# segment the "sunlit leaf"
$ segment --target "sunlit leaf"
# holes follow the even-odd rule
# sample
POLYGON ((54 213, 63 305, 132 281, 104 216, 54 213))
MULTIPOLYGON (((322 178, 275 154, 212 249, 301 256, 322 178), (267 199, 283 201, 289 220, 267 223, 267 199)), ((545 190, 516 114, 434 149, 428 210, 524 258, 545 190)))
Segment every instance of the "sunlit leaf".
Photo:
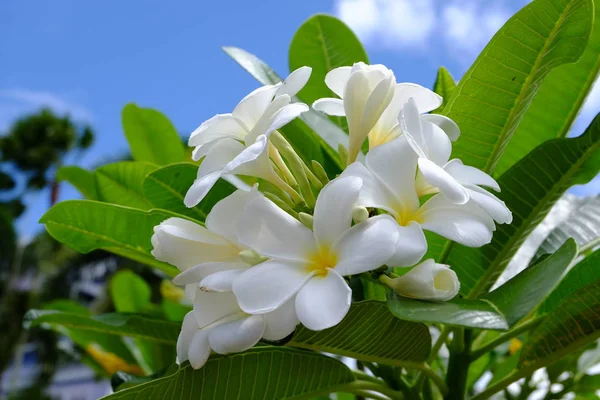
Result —
POLYGON ((147 209, 151 208, 151 204, 144 196, 142 187, 144 179, 148 174, 157 168, 156 165, 144 162, 140 162, 123 161, 106 165, 97 169, 95 173, 96 187, 99 200, 110 203, 142 209, 147 209))
POLYGON ((72 185, 86 198, 90 200, 98 200, 98 193, 97 195, 94 172, 75 166, 64 166, 59 168, 56 174, 56 179, 59 181, 67 181, 72 185))

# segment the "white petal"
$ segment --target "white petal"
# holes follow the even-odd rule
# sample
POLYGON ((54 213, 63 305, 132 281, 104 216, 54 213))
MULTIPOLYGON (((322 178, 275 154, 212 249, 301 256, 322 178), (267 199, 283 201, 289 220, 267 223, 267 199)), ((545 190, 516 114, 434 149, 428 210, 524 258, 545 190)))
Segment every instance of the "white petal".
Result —
POLYGON ((359 162, 354 162, 346 168, 340 176, 342 178, 351 176, 361 178, 362 180, 362 185, 360 189, 357 204, 359 206, 378 208, 392 212, 393 208, 395 195, 387 186, 372 173, 369 169, 359 162))
POLYGON ((272 102, 268 104, 268 105, 259 119, 252 128, 246 137, 245 140, 246 145, 250 145, 255 142, 258 136, 266 134, 276 115, 281 109, 291 104, 291 97, 285 94, 284 94, 274 98, 272 102))
POLYGON ((395 83, 395 79, 393 73, 379 82, 370 94, 365 104, 361 119, 361 131, 368 133, 375 125, 383 113, 390 103, 394 95, 395 83))
POLYGON ((503 224, 508 224, 512 222, 512 214, 504 202, 491 193, 483 189, 473 185, 468 185, 467 189, 472 200, 496 221, 503 224))
POLYGON ((219 142, 225 138, 219 138, 211 141, 198 146, 193 149, 192 154, 192 160, 198 161, 212 152, 216 148, 219 146, 219 142))
POLYGON ((234 294, 230 292, 205 292, 199 289, 197 289, 194 299, 193 309, 199 328, 201 329, 217 322, 229 316, 237 314, 241 312, 234 294))
POLYGON ((408 143, 416 154, 420 157, 427 157, 428 150, 427 147, 427 143, 423 134, 423 122, 419 112, 416 103, 413 98, 409 98, 401 110, 399 118, 401 128, 407 138, 408 143))
POLYGON ((197 179, 213 171, 221 170, 239 154, 245 149, 245 146, 241 143, 235 140, 228 138, 219 139, 210 149, 200 166, 198 170, 197 179))
POLYGON ((428 159, 440 166, 444 165, 448 162, 452 149, 452 144, 449 137, 446 134, 441 128, 427 121, 422 121, 422 130, 424 139, 427 144, 427 149, 426 154, 428 159))
POLYGON ((420 261, 427 251, 427 242, 423 232, 419 224, 415 222, 411 222, 408 226, 397 225, 399 239, 398 240, 395 252, 392 257, 385 263, 390 266, 398 266, 400 267, 411 266, 420 261))
POLYGON ((220 271, 209 275, 200 281, 199 285, 202 291, 203 290, 214 292, 231 292, 234 281, 246 270, 244 269, 231 269, 233 270, 220 271))
POLYGON ((417 168, 417 156, 412 150, 404 136, 402 136, 373 149, 366 155, 366 165, 394 194, 396 202, 400 203, 408 210, 417 210, 419 203, 415 186, 415 180, 417 168))
POLYGON ((309 108, 306 104, 302 103, 292 103, 281 108, 274 116, 268 128, 266 129, 265 134, 269 134, 273 131, 280 128, 288 123, 305 112, 309 110, 309 108))
POLYGON ((210 356, 211 350, 209 343, 208 336, 208 332, 204 330, 197 330, 194 335, 189 346, 188 355, 190 363, 193 369, 198 369, 202 367, 206 362, 210 356))
POLYGON ((222 171, 214 171, 200 177, 196 179, 186 193, 184 200, 184 204, 189 208, 193 207, 199 204, 222 175, 222 171))
POLYGON ((262 337, 266 340, 275 341, 281 340, 293 333, 299 322, 295 309, 295 298, 292 298, 280 307, 273 311, 262 315, 264 316, 266 323, 265 330, 262 337))
POLYGON ((490 243, 495 227, 494 221, 472 201, 462 205, 456 205, 450 202, 442 196, 438 194, 429 199, 422 207, 420 211, 420 220, 422 228, 438 234, 448 239, 452 240, 469 247, 479 247, 484 245, 490 243))
POLYGON ((437 109, 441 105, 443 101, 442 97, 438 95, 434 92, 422 86, 412 83, 401 83, 397 85, 397 90, 400 94, 402 104, 406 103, 409 98, 414 98, 416 104, 419 112, 421 114, 437 109))
POLYGON ((188 360, 188 353, 191 342, 194 335, 198 330, 198 325, 195 319, 193 311, 189 311, 185 316, 183 320, 182 327, 181 331, 178 337, 176 348, 177 354, 177 360, 179 364, 180 364, 188 360))
POLYGON ((270 312, 281 306, 299 291, 299 290, 312 275, 303 264, 271 260, 262 263, 247 270, 237 278, 233 285, 233 291, 237 297, 240 308, 246 312, 252 314, 260 314, 270 312))
POLYGON ((342 276, 335 272, 335 270, 329 269, 327 275, 323 276, 315 276, 307 282, 305 286, 300 290, 296 298, 296 309, 299 321, 307 328, 311 330, 317 331, 329 328, 338 324, 346 316, 351 304, 351 290, 346 283, 342 276))
POLYGON ((325 82, 328 87, 339 97, 343 97, 344 93, 344 90, 350 76, 351 70, 352 72, 352 67, 346 66, 341 67, 329 71, 325 77, 325 82))
POLYGON ((269 85, 261 87, 253 91, 240 101, 233 111, 232 115, 243 122, 248 130, 251 130, 263 114, 275 95, 279 88, 280 84, 276 85, 269 85))
POLYGON ((450 269, 448 265, 438 264, 431 259, 429 259, 410 270, 409 272, 394 280, 393 289, 402 296, 418 299, 434 301, 448 301, 458 294, 460 287, 460 283, 455 272, 450 269))
POLYGON ((462 161, 458 159, 453 159, 444 166, 444 169, 458 181, 464 184, 479 185, 489 187, 496 191, 500 191, 500 188, 497 182, 490 176, 484 172, 474 167, 464 165, 462 161))
POLYGON ((369 87, 369 83, 367 77, 360 71, 352 73, 345 88, 344 97, 344 108, 349 130, 349 144, 348 151, 350 157, 355 157, 358 153, 362 145, 368 134, 370 129, 366 131, 361 131, 361 125, 362 117, 368 97, 371 91, 369 87))
POLYGON ((296 95, 306 84, 311 76, 312 68, 307 66, 303 66, 295 70, 288 76, 280 87, 276 95, 286 94, 292 97, 296 95))
POLYGON ((460 134, 460 130, 457 124, 451 119, 445 116, 438 114, 426 114, 421 116, 423 119, 434 124, 438 126, 446 133, 450 140, 454 142, 459 138, 460 134))
POLYGON ((180 286, 192 284, 197 284, 206 277, 217 272, 235 269, 246 269, 249 265, 239 262, 209 262, 207 263, 203 263, 192 267, 175 276, 172 280, 173 283, 180 286))
POLYGON ((298 221, 282 210, 271 201, 263 197, 259 197, 249 202, 243 215, 240 219, 238 227, 238 239, 242 243, 261 254, 268 257, 276 257, 282 259, 304 262, 307 254, 313 254, 317 251, 313 233, 298 221))
POLYGON ((388 215, 383 215, 371 218, 354 226, 345 233, 332 247, 332 253, 337 256, 337 263, 334 270, 341 275, 352 275, 376 269, 384 265, 387 261, 395 252, 398 239, 397 223, 388 215))
POLYGON ((254 346, 259 341, 263 334, 265 327, 265 319, 260 315, 253 315, 241 319, 225 323, 210 329, 209 336, 210 347, 217 353, 222 354, 226 354, 240 352, 244 351, 254 346))
POLYGON ((322 98, 315 101, 312 106, 315 110, 323 112, 326 114, 334 116, 345 116, 344 104, 342 100, 333 98, 322 98))
POLYGON ((316 202, 314 213, 313 231, 319 247, 330 247, 344 232, 350 228, 352 221, 352 211, 356 205, 358 199, 359 191, 362 185, 362 179, 357 177, 350 176, 332 180, 320 192, 316 202))
POLYGON ((222 174, 233 173, 237 172, 236 170, 245 164, 251 162, 255 160, 264 152, 266 152, 268 140, 266 136, 262 135, 257 137, 256 142, 247 147, 241 152, 224 167, 222 174))
POLYGON ((218 114, 203 123, 195 130, 191 134, 188 143, 189 146, 199 146, 219 138, 228 137, 239 140, 243 140, 247 132, 243 128, 233 116, 232 114, 218 114))
POLYGON ((431 185, 439 189, 441 193, 453 203, 458 204, 464 204, 470 199, 466 189, 441 167, 429 160, 421 157, 418 161, 419 169, 426 181, 431 185))
POLYGON ((215 204, 207 216, 205 222, 206 227, 213 232, 217 233, 233 243, 237 242, 237 232, 238 222, 241 217, 246 206, 250 201, 263 195, 254 188, 250 191, 238 190, 215 204))
POLYGON ((177 267, 182 271, 199 264, 208 262, 230 260, 236 257, 240 250, 219 235, 212 232, 198 224, 181 218, 169 218, 154 228, 154 234, 151 240, 154 247, 152 251, 153 256, 162 261, 167 262, 177 267))

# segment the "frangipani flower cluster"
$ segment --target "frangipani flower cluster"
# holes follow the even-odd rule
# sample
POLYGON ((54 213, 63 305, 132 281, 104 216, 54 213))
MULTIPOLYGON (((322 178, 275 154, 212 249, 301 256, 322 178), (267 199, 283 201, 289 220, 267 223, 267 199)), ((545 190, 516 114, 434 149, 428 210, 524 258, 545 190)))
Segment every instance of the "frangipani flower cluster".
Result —
POLYGON ((349 134, 346 167, 339 175, 328 177, 319 163, 305 164, 278 130, 310 108, 293 98, 310 78, 310 67, 297 69, 282 83, 260 88, 246 96, 230 114, 220 114, 208 120, 192 133, 189 144, 194 147, 194 160, 201 160, 197 178, 184 199, 189 208, 199 203, 218 179, 227 175, 246 175, 267 181, 273 185, 256 185, 250 190, 240 189, 216 204, 207 217, 204 225, 180 218, 169 218, 156 227, 152 240, 154 257, 177 267, 181 272, 172 282, 183 286, 194 309, 185 317, 177 348, 178 362, 189 361, 194 368, 202 367, 212 351, 222 354, 244 351, 262 340, 275 341, 289 337, 299 324, 316 331, 330 328, 342 321, 351 306, 352 294, 346 277, 378 270, 384 273, 379 280, 402 296, 431 301, 448 301, 457 295, 461 284, 450 266, 423 259, 428 245, 423 231, 429 231, 466 246, 477 247, 490 242, 497 223, 511 223, 512 215, 502 201, 482 187, 500 190, 496 182, 487 174, 450 157, 452 144, 461 135, 458 127, 450 118, 427 113, 441 106, 442 98, 417 84, 397 83, 393 72, 382 65, 357 64, 332 70, 324 81, 340 99, 319 99, 312 108, 348 119, 349 134), (370 147, 363 161, 356 161, 366 138, 370 147), (408 273, 395 277, 391 267, 413 267, 408 273))

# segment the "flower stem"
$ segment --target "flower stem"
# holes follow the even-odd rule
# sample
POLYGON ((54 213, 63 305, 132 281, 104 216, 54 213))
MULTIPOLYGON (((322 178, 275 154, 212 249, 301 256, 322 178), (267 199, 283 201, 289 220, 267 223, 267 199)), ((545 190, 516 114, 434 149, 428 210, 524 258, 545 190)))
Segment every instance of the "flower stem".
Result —
POLYGON ((471 352, 470 355, 471 361, 474 361, 485 354, 492 350, 499 345, 515 337, 536 327, 543 319, 534 319, 526 322, 516 327, 512 330, 503 334, 499 335, 499 336, 471 352))
POLYGON ((270 158, 281 173, 282 177, 286 182, 292 186, 297 185, 297 183, 294 177, 288 167, 285 163, 278 150, 274 147, 272 143, 269 142, 269 154, 270 158))

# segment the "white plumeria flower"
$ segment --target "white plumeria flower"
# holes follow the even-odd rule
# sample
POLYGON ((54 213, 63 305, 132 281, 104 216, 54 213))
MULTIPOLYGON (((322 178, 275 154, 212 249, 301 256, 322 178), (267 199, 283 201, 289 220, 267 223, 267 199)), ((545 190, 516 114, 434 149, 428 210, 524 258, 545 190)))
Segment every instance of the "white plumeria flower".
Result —
POLYGON ((385 279, 385 283, 397 293, 405 297, 424 300, 439 301, 447 301, 455 297, 458 293, 460 289, 460 283, 456 274, 448 265, 435 263, 434 259, 428 259, 413 268, 408 272, 400 277, 392 279, 390 278, 385 279))
POLYGON ((356 162, 347 167, 341 176, 354 176, 362 178, 363 182, 359 198, 358 205, 378 208, 389 212, 396 220, 399 233, 398 249, 395 255, 388 261, 388 265, 396 265, 409 266, 419 261, 416 256, 421 256, 426 252, 427 244, 422 229, 430 231, 469 247, 478 247, 490 242, 495 228, 494 222, 473 200, 461 205, 454 204, 441 195, 434 195, 421 206, 415 185, 415 178, 417 170, 417 156, 408 143, 406 136, 403 135, 370 151, 366 156, 365 165, 356 162), (411 254, 413 263, 408 263, 411 254))
POLYGON ((359 154, 362 144, 378 121, 394 97, 396 82, 393 72, 383 65, 368 65, 360 61, 351 67, 340 67, 332 70, 326 75, 325 82, 330 89, 342 99, 326 98, 317 100, 313 105, 314 109, 336 116, 346 116, 348 124, 350 142, 348 150, 348 163, 353 162, 359 154))
POLYGON ((311 67, 301 67, 290 74, 284 82, 274 85, 267 85, 255 90, 240 101, 231 114, 219 114, 201 124, 191 135, 188 144, 195 147, 192 158, 197 161, 205 157, 198 170, 198 176, 186 194, 184 202, 187 207, 193 207, 201 201, 220 177, 230 174, 238 174, 255 176, 269 181, 278 186, 282 184, 282 180, 275 172, 269 160, 268 139, 272 132, 288 123, 302 113, 309 110, 304 103, 291 103, 291 99, 307 82, 311 73, 311 67))
POLYGON ((251 315, 244 312, 239 308, 235 296, 231 291, 225 292, 208 293, 198 289, 194 299, 194 309, 185 316, 180 334, 177 343, 177 360, 179 364, 188 360, 194 369, 199 369, 205 364, 212 351, 221 354, 226 354, 244 351, 254 346, 261 338, 272 341, 281 340, 290 335, 298 324, 293 302, 289 301, 273 312, 259 315, 251 315))
POLYGON ((456 204, 464 204, 471 200, 480 207, 499 223, 512 223, 512 215, 505 203, 489 192, 479 187, 480 184, 500 192, 500 187, 493 178, 479 169, 465 165, 458 159, 449 160, 452 151, 450 140, 447 135, 440 127, 422 118, 415 100, 411 98, 403 107, 400 118, 402 129, 407 137, 408 142, 419 157, 418 161, 419 173, 417 180, 417 191, 421 195, 441 192, 447 199, 456 204))
POLYGON ((185 219, 174 217, 167 219, 154 228, 154 233, 151 240, 153 246, 152 255, 159 260, 175 266, 182 272, 172 280, 176 285, 186 285, 186 297, 192 299, 198 285, 205 277, 220 271, 239 271, 250 267, 240 257, 240 252, 249 249, 237 240, 237 234, 236 225, 247 203, 251 200, 263 195, 254 189, 248 192, 239 190, 218 202, 206 217, 205 223, 206 227, 185 219))
POLYGON ((315 208, 312 231, 283 211, 266 198, 255 199, 249 203, 240 221, 238 237, 241 242, 272 259, 243 272, 232 285, 241 309, 251 314, 267 313, 275 310, 295 296, 295 308, 299 321, 311 330, 322 330, 338 324, 347 313, 351 303, 351 291, 343 277, 372 270, 384 265, 395 250, 398 236, 394 221, 388 216, 378 216, 352 226, 352 214, 362 183, 361 178, 350 177, 333 180, 324 187, 318 197, 315 208))

